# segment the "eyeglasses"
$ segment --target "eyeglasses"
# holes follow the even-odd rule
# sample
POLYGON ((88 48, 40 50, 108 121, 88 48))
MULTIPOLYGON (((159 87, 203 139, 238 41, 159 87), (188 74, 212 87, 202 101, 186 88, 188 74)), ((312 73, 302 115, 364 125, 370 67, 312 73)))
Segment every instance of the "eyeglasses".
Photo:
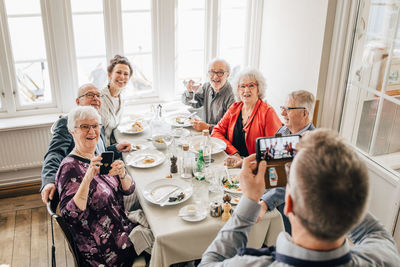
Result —
POLYGON ((241 89, 245 89, 246 87, 250 89, 252 89, 258 86, 258 84, 254 82, 252 82, 245 84, 246 83, 239 84, 239 88, 241 89))
POLYGON ((76 127, 74 128, 79 128, 82 130, 80 131, 86 132, 86 133, 90 131, 90 128, 93 128, 94 131, 98 131, 100 129, 101 125, 102 124, 95 124, 91 125, 87 124, 80 124, 82 125, 76 127))
POLYGON ((290 112, 291 110, 306 109, 305 107, 292 107, 280 106, 281 111, 290 112))
POLYGON ((78 97, 79 98, 84 97, 88 97, 86 98, 92 99, 96 96, 97 98, 101 98, 103 95, 101 94, 87 93, 85 94, 84 94, 78 97))
POLYGON ((221 72, 217 72, 215 71, 212 70, 208 71, 208 72, 210 76, 217 75, 218 77, 222 77, 225 73, 229 73, 226 71, 221 72))

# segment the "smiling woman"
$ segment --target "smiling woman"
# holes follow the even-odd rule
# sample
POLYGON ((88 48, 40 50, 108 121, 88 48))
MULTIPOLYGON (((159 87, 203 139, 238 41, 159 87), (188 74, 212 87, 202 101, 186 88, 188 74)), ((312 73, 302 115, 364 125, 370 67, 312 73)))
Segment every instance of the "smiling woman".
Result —
POLYGON ((247 69, 240 72, 233 83, 233 90, 236 94, 236 97, 239 102, 233 103, 224 116, 213 130, 212 136, 223 140, 227 145, 226 152, 239 160, 241 156, 247 156, 255 152, 255 141, 257 137, 273 136, 282 124, 273 108, 261 100, 265 92, 266 85, 265 80, 261 73, 255 69, 247 69))
POLYGON ((102 90, 103 96, 102 101, 102 105, 100 111, 101 116, 103 125, 105 130, 106 144, 107 146, 116 143, 113 132, 120 122, 122 112, 122 108, 121 93, 126 86, 133 73, 131 65, 127 58, 123 57, 117 54, 110 62, 110 64, 107 69, 108 73, 109 82, 107 87, 102 90))

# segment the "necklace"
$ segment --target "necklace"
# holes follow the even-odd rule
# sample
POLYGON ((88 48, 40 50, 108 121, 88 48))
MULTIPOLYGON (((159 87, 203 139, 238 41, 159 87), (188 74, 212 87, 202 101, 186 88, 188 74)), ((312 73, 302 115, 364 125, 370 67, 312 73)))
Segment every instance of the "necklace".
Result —
MULTIPOLYGON (((85 154, 81 152, 75 147, 73 151, 79 156, 83 158, 91 160, 90 159, 90 158, 84 155, 85 154)), ((92 157, 94 156, 92 155, 91 155, 92 157)))

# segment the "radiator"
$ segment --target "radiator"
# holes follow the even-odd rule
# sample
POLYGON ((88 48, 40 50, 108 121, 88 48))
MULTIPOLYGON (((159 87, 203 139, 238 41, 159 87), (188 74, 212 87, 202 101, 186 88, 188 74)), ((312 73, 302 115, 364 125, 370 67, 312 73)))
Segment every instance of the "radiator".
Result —
POLYGON ((14 171, 22 169, 32 168, 42 166, 44 156, 47 151, 50 140, 51 139, 50 126, 41 127, 6 131, 0 131, 0 172, 10 171, 14 171))

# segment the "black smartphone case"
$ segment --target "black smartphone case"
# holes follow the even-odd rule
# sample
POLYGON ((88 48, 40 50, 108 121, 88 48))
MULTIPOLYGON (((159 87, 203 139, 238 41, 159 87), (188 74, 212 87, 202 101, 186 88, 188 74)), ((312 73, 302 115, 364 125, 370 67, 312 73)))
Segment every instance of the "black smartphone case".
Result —
POLYGON ((111 165, 114 159, 114 153, 111 151, 106 151, 108 152, 103 152, 101 155, 102 159, 101 161, 103 165, 100 166, 100 174, 108 174, 111 169, 111 165))

